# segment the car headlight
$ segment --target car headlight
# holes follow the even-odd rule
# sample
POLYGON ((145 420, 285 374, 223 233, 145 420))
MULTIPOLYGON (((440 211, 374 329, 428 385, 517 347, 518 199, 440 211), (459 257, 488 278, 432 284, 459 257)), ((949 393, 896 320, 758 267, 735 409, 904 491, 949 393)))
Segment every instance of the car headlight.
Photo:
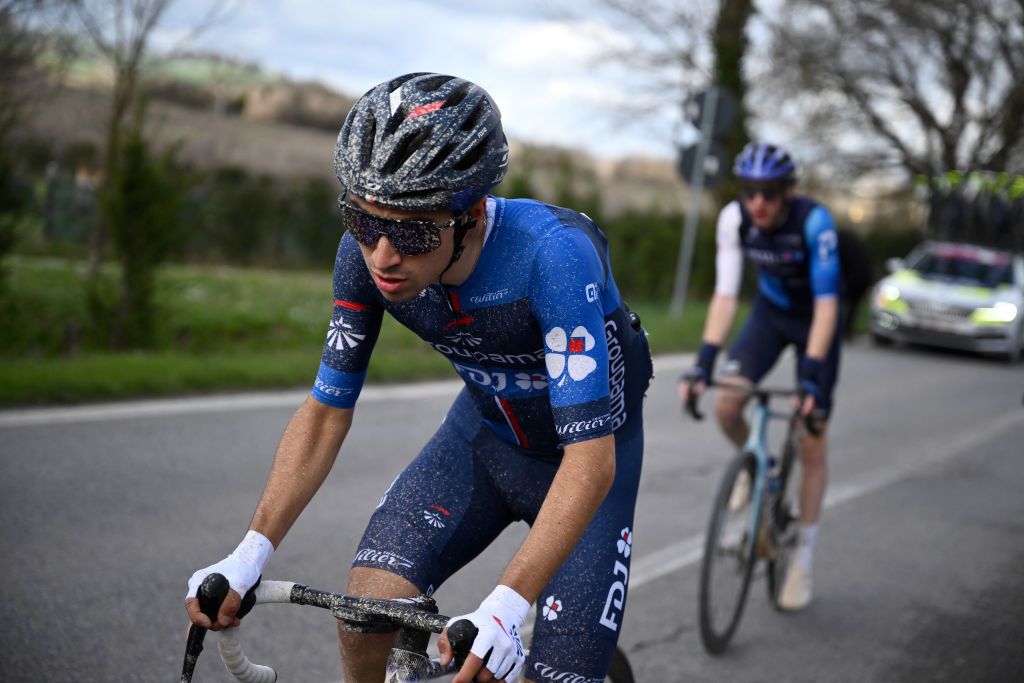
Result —
POLYGON ((1014 321, 1018 314, 1018 308, 1015 304, 1008 302, 997 302, 993 306, 977 308, 972 315, 972 321, 977 324, 1006 324, 1014 321))
POLYGON ((905 312, 908 308, 906 301, 902 300, 900 291, 898 287, 892 284, 884 283, 878 287, 875 298, 875 303, 879 308, 896 312, 905 312))

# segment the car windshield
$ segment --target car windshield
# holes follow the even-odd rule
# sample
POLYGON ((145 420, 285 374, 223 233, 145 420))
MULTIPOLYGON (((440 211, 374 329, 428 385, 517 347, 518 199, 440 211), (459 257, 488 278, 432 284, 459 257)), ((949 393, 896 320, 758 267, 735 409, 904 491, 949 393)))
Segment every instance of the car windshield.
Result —
POLYGON ((929 279, 936 279, 991 288, 1013 284, 1013 276, 1010 258, 1003 253, 966 247, 941 246, 924 251, 916 261, 909 264, 910 268, 929 279))

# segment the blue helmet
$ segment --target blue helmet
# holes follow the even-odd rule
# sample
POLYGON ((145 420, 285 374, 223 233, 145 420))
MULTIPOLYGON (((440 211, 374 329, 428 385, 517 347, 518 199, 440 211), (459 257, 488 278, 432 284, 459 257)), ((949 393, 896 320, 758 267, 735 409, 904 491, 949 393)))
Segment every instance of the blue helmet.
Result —
POLYGON ((796 167, 789 153, 783 148, 770 143, 756 142, 750 142, 736 158, 734 163, 733 172, 736 177, 744 180, 759 181, 771 181, 794 182, 796 178, 796 167))

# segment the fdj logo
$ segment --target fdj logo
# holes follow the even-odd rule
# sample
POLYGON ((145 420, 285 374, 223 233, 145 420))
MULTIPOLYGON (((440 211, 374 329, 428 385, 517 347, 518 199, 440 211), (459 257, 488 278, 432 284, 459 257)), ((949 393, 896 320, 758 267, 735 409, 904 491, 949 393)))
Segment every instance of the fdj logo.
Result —
POLYGON ((548 351, 545 355, 545 362, 550 377, 554 380, 561 378, 557 385, 563 386, 567 380, 563 373, 573 380, 580 381, 596 369, 597 363, 595 359, 585 354, 595 347, 595 339, 584 326, 577 326, 569 336, 562 327, 554 327, 544 336, 548 351))
MULTIPOLYGON (((626 565, 617 559, 613 568, 613 577, 621 576, 621 580, 615 580, 609 589, 604 610, 600 619, 600 624, 613 631, 617 631, 624 604, 629 571, 626 565)), ((617 540, 616 545, 619 554, 625 559, 630 558, 632 541, 633 536, 630 527, 621 530, 620 536, 617 540)))
POLYGON ((596 283, 588 283, 585 287, 585 295, 587 301, 592 303, 598 301, 598 289, 596 283))
POLYGON ((516 386, 525 391, 536 390, 541 390, 547 388, 547 380, 544 375, 537 373, 517 373, 515 376, 515 382, 516 386))

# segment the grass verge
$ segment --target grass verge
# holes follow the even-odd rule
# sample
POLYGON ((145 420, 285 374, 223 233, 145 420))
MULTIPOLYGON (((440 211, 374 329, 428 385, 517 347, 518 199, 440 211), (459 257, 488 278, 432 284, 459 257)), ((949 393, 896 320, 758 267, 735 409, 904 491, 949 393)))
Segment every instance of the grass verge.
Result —
MULTIPOLYGON (((104 332, 88 312, 82 262, 72 260, 19 257, 10 260, 8 289, 3 304, 3 333, 0 339, 0 405, 10 406, 246 390, 309 387, 315 375, 332 306, 330 274, 325 272, 295 272, 192 266, 168 266, 160 271, 156 291, 157 322, 149 350, 114 353, 105 348, 104 332)), ((367 377, 372 383, 454 376, 447 361, 387 315, 367 377)), ((695 348, 699 340, 707 305, 690 303, 680 319, 670 320, 665 303, 630 303, 647 328, 655 354, 695 348)), ((118 271, 112 267, 104 272, 103 288, 109 301, 115 296, 118 271)))

